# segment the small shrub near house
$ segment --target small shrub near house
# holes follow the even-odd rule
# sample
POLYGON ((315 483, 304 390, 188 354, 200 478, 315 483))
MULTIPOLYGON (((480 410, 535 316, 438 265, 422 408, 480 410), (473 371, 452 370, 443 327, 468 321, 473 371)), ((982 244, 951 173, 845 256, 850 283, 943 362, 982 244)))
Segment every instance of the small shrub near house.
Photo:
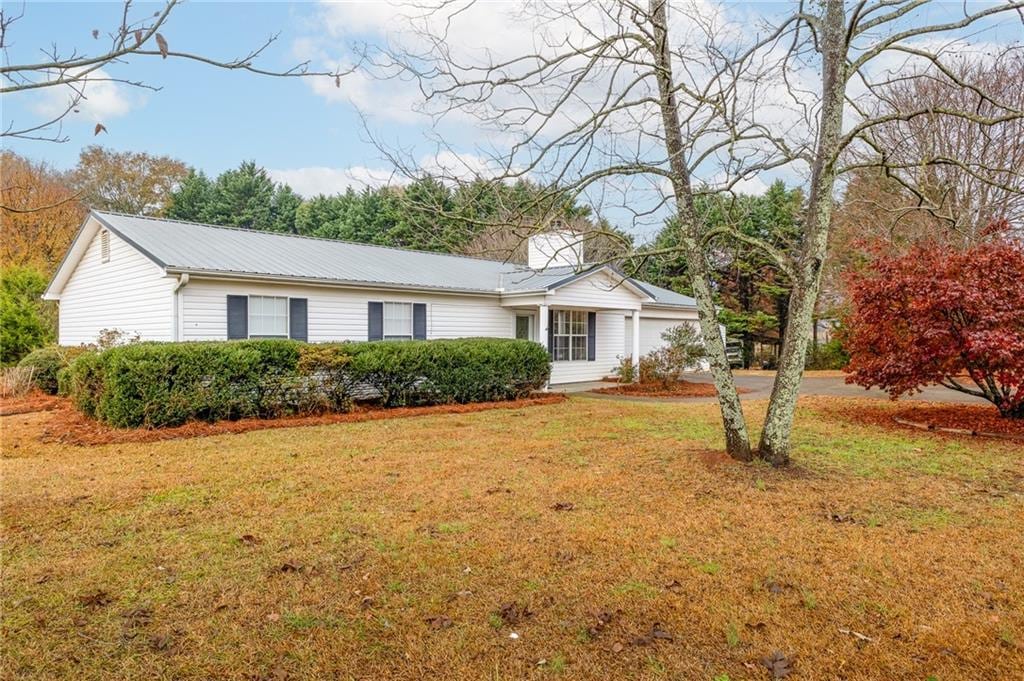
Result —
POLYGON ((616 371, 620 382, 628 383, 638 379, 641 384, 656 384, 667 385, 681 381, 685 372, 696 370, 701 360, 708 356, 695 326, 688 324, 681 324, 665 331, 660 335, 665 345, 641 357, 639 363, 639 367, 634 367, 629 357, 621 359, 620 364, 616 371))
POLYGON ((34 350, 20 360, 18 366, 32 369, 33 382, 36 387, 49 394, 57 394, 59 386, 58 376, 60 372, 66 368, 80 355, 92 349, 85 346, 67 347, 53 345, 34 350))
POLYGON ((93 417, 118 427, 158 427, 178 425, 191 420, 207 421, 349 410, 356 399, 374 400, 386 407, 505 400, 524 396, 545 384, 549 371, 548 355, 539 345, 526 341, 495 339, 466 339, 429 341, 350 343, 313 345, 289 340, 260 340, 192 343, 139 343, 80 356, 62 376, 62 384, 80 410, 93 417))

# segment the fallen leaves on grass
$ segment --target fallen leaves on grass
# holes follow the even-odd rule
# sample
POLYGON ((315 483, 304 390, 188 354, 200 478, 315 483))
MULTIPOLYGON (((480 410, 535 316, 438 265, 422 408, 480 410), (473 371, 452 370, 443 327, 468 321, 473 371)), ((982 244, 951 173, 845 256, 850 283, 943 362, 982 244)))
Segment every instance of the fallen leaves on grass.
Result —
POLYGON ((141 627, 150 623, 153 617, 153 610, 147 606, 139 606, 121 614, 126 627, 141 627))
POLYGON ((681 594, 684 590, 683 585, 677 580, 673 580, 665 584, 665 589, 675 594, 681 594))
POLYGON ((431 629, 437 630, 449 628, 454 624, 451 618, 445 615, 435 615, 425 619, 425 622, 429 625, 431 629))
POLYGON ((774 651, 773 653, 763 658, 761 662, 769 671, 773 679, 780 679, 788 677, 793 671, 792 661, 779 651, 774 651))
POLYGON ((173 644, 173 637, 169 634, 154 634, 150 636, 149 643, 149 648, 154 651, 161 652, 169 650, 173 644))
POLYGON ((508 626, 513 626, 524 620, 532 617, 534 613, 524 604, 520 604, 515 602, 511 602, 502 606, 497 613, 498 617, 508 626))
POLYGON ((77 599, 80 605, 87 607, 99 607, 107 605, 116 600, 109 593, 103 590, 96 590, 96 591, 81 595, 77 599))
POLYGON ((651 627, 649 631, 633 639, 634 645, 643 646, 650 645, 659 640, 662 640, 671 642, 673 639, 672 635, 664 629, 661 623, 655 622, 651 627))
POLYGON ((620 610, 614 611, 603 610, 593 614, 593 623, 587 627, 587 634, 590 639, 596 639, 606 627, 608 627, 616 616, 622 613, 620 610))
POLYGON ((1002 418, 994 406, 977 404, 917 402, 890 402, 859 400, 839 400, 820 398, 808 398, 805 402, 815 409, 841 421, 882 427, 889 430, 912 431, 911 426, 900 424, 896 419, 923 425, 932 432, 947 437, 973 437, 971 433, 990 433, 1024 439, 1024 420, 1002 418), (966 432, 954 433, 938 430, 942 428, 956 429, 966 432))

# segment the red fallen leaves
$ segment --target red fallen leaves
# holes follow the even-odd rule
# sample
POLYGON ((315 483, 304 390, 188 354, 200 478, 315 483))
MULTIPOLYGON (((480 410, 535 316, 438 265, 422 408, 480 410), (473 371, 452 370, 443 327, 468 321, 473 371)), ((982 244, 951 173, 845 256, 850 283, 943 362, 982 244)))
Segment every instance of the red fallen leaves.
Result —
POLYGON ((847 382, 886 390, 894 399, 933 383, 978 395, 995 404, 1003 417, 1024 418, 1024 245, 1007 238, 997 238, 959 252, 937 245, 916 246, 904 256, 879 256, 867 271, 850 276, 847 284, 853 310, 846 318, 842 344, 850 354, 847 382))

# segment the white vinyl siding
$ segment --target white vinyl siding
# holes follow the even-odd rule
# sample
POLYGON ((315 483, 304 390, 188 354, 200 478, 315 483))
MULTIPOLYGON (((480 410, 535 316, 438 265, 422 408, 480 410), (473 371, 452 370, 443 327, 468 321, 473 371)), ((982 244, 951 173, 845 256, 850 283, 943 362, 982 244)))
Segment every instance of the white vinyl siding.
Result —
POLYGON ((173 293, 174 279, 166 276, 161 268, 116 235, 105 230, 98 229, 61 292, 59 307, 59 341, 63 346, 95 343, 102 330, 119 330, 128 337, 139 336, 142 340, 173 341, 173 293), (102 241, 108 242, 108 258, 104 263, 102 241))
POLYGON ((248 296, 248 333, 250 338, 271 337, 288 337, 288 298, 279 296, 254 296, 248 296))
POLYGON ((552 307, 571 307, 605 309, 621 309, 626 310, 639 309, 642 301, 633 290, 623 285, 618 285, 616 279, 604 272, 597 272, 556 290, 550 301, 552 307))
POLYGON ((413 336, 413 309, 411 303, 389 302, 383 302, 383 340, 411 340, 413 336))
POLYGON ((583 361, 557 361, 552 363, 551 384, 589 381, 596 381, 613 374, 618 364, 624 340, 624 315, 620 312, 606 312, 598 311, 596 315, 595 361, 586 361, 585 356, 583 361))
POLYGON ((179 293, 182 299, 182 340, 214 340, 226 338, 226 295, 298 297, 307 299, 308 337, 310 343, 347 340, 366 341, 368 328, 368 301, 427 304, 427 338, 492 337, 514 338, 514 312, 501 307, 496 297, 482 297, 313 286, 257 282, 225 281, 194 277, 179 293))

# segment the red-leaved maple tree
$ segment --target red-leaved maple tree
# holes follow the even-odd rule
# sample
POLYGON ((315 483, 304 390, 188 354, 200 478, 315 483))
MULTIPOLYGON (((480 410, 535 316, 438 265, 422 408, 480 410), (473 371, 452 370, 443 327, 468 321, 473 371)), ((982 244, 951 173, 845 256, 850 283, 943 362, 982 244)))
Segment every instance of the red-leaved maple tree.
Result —
POLYGON ((847 317, 843 346, 850 354, 847 382, 869 387, 876 386, 888 392, 893 399, 934 383, 991 401, 1004 417, 1024 418, 1024 245, 1009 238, 998 238, 963 251, 953 251, 946 245, 917 245, 904 255, 878 257, 866 271, 851 276, 847 283, 853 309, 847 317))

